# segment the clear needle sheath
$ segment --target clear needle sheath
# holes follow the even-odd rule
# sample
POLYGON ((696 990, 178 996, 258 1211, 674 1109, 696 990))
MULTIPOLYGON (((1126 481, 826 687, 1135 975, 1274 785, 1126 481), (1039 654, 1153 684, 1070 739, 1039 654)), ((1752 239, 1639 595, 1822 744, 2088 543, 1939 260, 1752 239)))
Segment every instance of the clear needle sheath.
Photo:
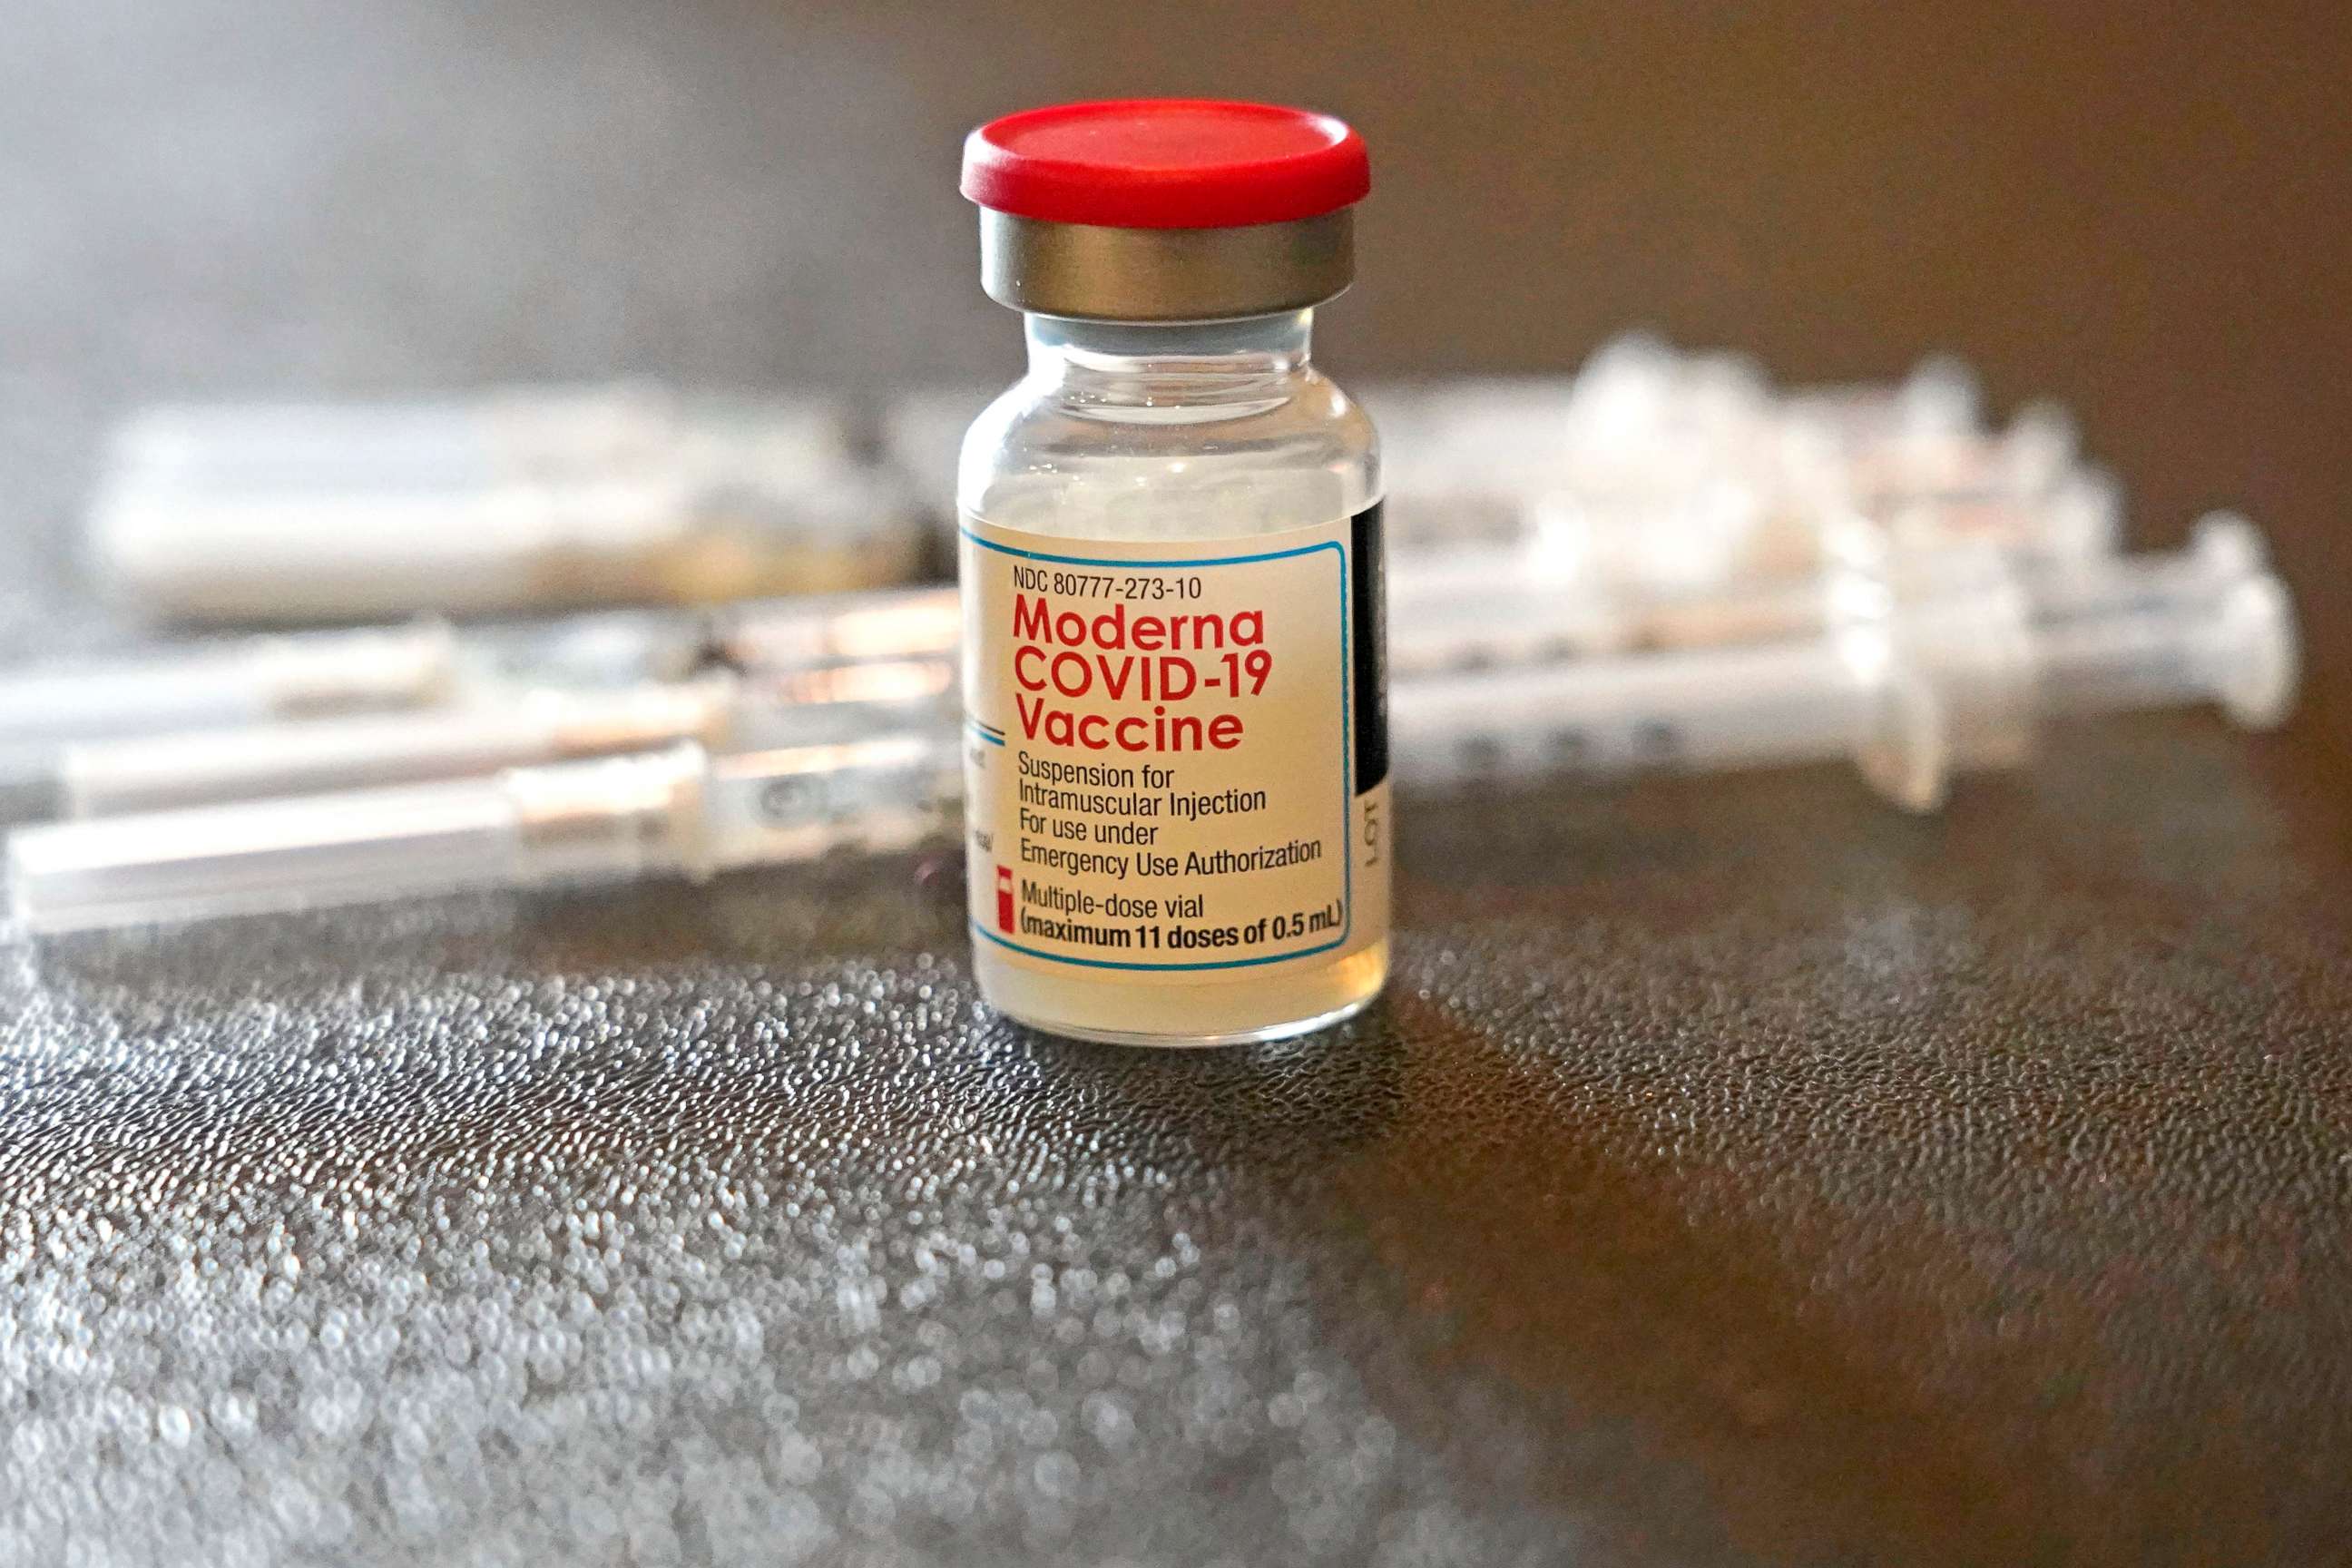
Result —
POLYGON ((417 897, 471 888, 531 888, 677 875, 696 881, 737 867, 811 861, 838 848, 896 849, 919 843, 952 822, 959 754, 951 736, 899 735, 715 757, 691 742, 651 753, 506 770, 486 777, 351 792, 263 805, 240 804, 19 830, 8 842, 12 913, 35 933, 417 897))

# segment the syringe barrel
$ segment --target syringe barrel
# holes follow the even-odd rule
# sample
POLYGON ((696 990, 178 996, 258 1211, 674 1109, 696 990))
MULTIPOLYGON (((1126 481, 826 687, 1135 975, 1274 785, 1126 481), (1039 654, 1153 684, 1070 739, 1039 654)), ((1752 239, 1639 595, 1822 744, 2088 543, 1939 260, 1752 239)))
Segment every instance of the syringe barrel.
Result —
POLYGON ((962 786, 961 745, 952 725, 940 724, 851 742, 721 755, 712 759, 699 800, 696 824, 699 871, 811 860, 835 850, 898 850, 940 835, 955 822, 962 786))
POLYGON ((458 490, 520 479, 605 476, 723 447, 737 459, 752 453, 762 468, 814 471, 847 463, 852 448, 845 411, 823 398, 682 395, 650 382, 622 381, 599 384, 517 386, 461 396, 374 403, 236 403, 162 405, 139 411, 114 430, 105 454, 110 473, 217 493, 289 489, 458 490))
POLYGON ((951 587, 887 589, 801 599, 780 599, 730 606, 715 614, 711 649, 717 658, 732 668, 753 671, 788 670, 842 661, 908 658, 953 655, 961 640, 962 610, 956 590, 951 587))
POLYGON ((662 597, 656 579, 663 557, 680 553, 696 529, 689 493, 671 478, 628 475, 558 482, 518 481, 464 488, 201 489, 134 475, 105 488, 88 519, 93 562, 109 594, 151 613, 182 620, 265 622, 377 616, 422 607, 450 613, 488 612, 521 605, 662 597))
POLYGON ((2299 672, 2298 641, 2292 605, 2281 583, 2259 573, 2205 600, 2142 602, 2103 614, 2080 614, 2044 621, 2035 628, 2038 702, 2045 716, 2068 716, 2217 704, 2238 724, 2257 730, 2282 722, 2293 705, 2299 672))
POLYGON ((2043 567, 2028 577, 2042 712, 2057 717, 2217 702, 2234 721, 2252 729, 2281 722, 2293 704, 2299 674, 2299 640, 2290 596, 2271 569, 2262 531, 2241 516, 2221 511, 2200 520, 2185 549, 2043 567))
POLYGON ((161 405, 142 409, 117 426, 107 446, 112 469, 215 489, 295 485, 388 485, 425 488, 483 485, 555 468, 604 469, 641 458, 673 437, 674 410, 659 389, 644 384, 623 383, 592 386, 518 388, 467 396, 381 403, 233 403, 161 405))
POLYGON ((699 608, 669 607, 608 610, 474 624, 464 632, 457 649, 461 686, 471 693, 530 687, 614 687, 646 681, 690 679, 709 661, 712 613, 699 608))
POLYGON ((1871 713, 1870 693, 1838 649, 1825 638, 1747 647, 1647 654, 1452 676, 1401 684, 1390 692, 1392 748, 1401 777, 1412 784, 1442 784, 1550 773, 1608 773, 1643 768, 1728 769, 1848 756, 1859 741, 1871 713))
POLYGON ((851 588, 903 580, 917 567, 923 534, 899 482, 858 463, 839 410, 819 403, 672 397, 656 387, 520 391, 439 404, 195 407, 149 411, 119 432, 86 521, 94 565, 116 595, 148 611, 189 620, 284 621, 359 617, 421 607, 457 613, 599 602, 699 603, 763 593, 851 588))
POLYGON ((2040 627, 2035 643, 2042 676, 2039 706, 2047 717, 2068 717, 2190 705, 2203 698, 2203 679, 2192 649, 2181 637, 2182 626, 2170 615, 2141 612, 2096 618, 2061 620, 2040 627))

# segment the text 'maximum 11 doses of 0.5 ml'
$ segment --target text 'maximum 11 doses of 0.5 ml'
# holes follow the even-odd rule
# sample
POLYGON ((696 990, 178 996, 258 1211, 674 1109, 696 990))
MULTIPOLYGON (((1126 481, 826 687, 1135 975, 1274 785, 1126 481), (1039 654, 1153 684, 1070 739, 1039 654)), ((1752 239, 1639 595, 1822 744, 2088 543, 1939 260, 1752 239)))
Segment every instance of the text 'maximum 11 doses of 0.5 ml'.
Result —
POLYGON ((1330 117, 1269 106, 1197 100, 1129 100, 1038 109, 988 123, 967 141, 961 190, 980 206, 985 289, 1025 314, 1030 370, 971 427, 959 465, 971 906, 977 979, 987 1000, 1013 1018, 1058 1034, 1133 1045, 1202 1045, 1281 1037, 1339 1020, 1377 994, 1389 965, 1390 823, 1378 447, 1369 421, 1308 360, 1312 310, 1351 281, 1353 206, 1369 190, 1369 162, 1357 133, 1330 117))

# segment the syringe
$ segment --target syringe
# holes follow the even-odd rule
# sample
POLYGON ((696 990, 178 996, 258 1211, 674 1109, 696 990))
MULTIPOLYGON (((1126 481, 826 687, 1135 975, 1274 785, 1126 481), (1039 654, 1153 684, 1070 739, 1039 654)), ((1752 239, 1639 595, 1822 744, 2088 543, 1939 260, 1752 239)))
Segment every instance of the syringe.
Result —
POLYGON ((1474 671, 1396 683, 1389 700, 1399 776, 1409 783, 1458 784, 1554 773, 1673 768, 1697 772, 1848 758, 1882 795, 1913 812, 1937 809, 1957 773, 2022 763, 2045 719, 2212 702, 2249 729, 2277 724, 2291 706, 2297 679, 2297 639, 2290 603, 2242 521, 2224 519, 2204 524, 2199 544, 2181 557, 2152 558, 2098 577, 2085 573, 2038 595, 1994 552, 1942 562, 1937 584, 1902 585, 1856 573, 1832 591, 1832 623, 1822 635, 1777 641, 1474 671))
POLYGON ((387 628, 226 639, 136 655, 30 666, 0 678, 0 821, 22 816, 38 805, 63 744, 82 738, 135 734, 172 728, 263 724, 327 713, 419 707, 445 700, 460 684, 457 638, 445 624, 428 620, 387 628))
POLYGON ((1390 463, 1389 509, 1400 530, 1394 558, 1402 567, 1421 557, 1469 550, 1573 557, 1585 584, 1599 591, 1676 594, 1716 592, 1816 574, 1838 555, 1840 531, 1864 522, 1923 550, 1962 539, 1991 542, 2023 561, 2064 560, 2113 552, 2120 532, 2120 499, 2113 479, 2095 468, 2050 456, 2050 432, 2014 427, 2002 433, 1927 437, 1910 442, 1910 479, 1896 484, 1855 460, 1825 458, 1792 438, 1786 464, 1729 464, 1717 453, 1696 451, 1685 462, 1659 461, 1639 483, 1622 475, 1607 479, 1499 459, 1483 465, 1462 453, 1415 456, 1402 447, 1390 463))
POLYGON ((714 757, 691 742, 656 752, 507 770, 486 777, 155 813, 108 821, 18 829, 7 841, 8 880, 14 919, 35 933, 417 897, 471 888, 532 888, 677 875, 697 881, 738 867, 811 861, 836 849, 893 850, 919 843, 952 825, 960 782, 958 746, 951 735, 901 734, 714 757))
MULTIPOLYGON (((1391 567, 1391 668, 1402 675, 1476 665, 1507 665, 1564 658, 1769 640, 1816 633, 1830 621, 1833 588, 1857 567, 1930 581, 1942 564, 1996 549, 2034 583, 2048 575, 2104 583, 2116 526, 2113 491, 2085 478, 2039 501, 2016 500, 2000 507, 1922 502, 1907 510, 1899 530, 1852 514, 1825 517, 1809 526, 1810 570, 1722 575, 1701 570, 1686 582, 1675 579, 1674 546, 1704 531, 1687 521, 1650 531, 1586 515, 1560 519, 1538 537, 1514 544, 1465 544, 1443 554, 1399 558, 1391 567), (1653 562, 1628 561, 1627 550, 1664 552, 1653 562)), ((1734 505, 1724 526, 1737 531, 1748 514, 1734 505)))
POLYGON ((88 738, 160 733, 496 700, 524 688, 592 688, 684 679, 713 668, 784 673, 856 660, 935 658, 953 653, 961 615, 953 588, 926 588, 748 602, 714 608, 596 612, 530 622, 478 623, 457 630, 436 620, 345 632, 290 632, 166 645, 127 656, 47 661, 0 672, 0 790, 52 776, 61 745, 88 738))
POLYGON ((961 637, 963 615, 953 586, 913 586, 737 602, 703 608, 594 612, 539 619, 471 624, 457 634, 457 698, 493 695, 522 687, 590 687, 682 679, 711 668, 771 674, 818 669, 851 662, 951 657, 961 637))
POLYGON ((109 471, 209 490, 331 487, 467 488, 519 480, 604 475, 667 459, 711 436, 756 442, 772 460, 812 473, 852 461, 853 443, 844 410, 821 398, 684 398, 654 382, 635 381, 491 388, 467 395, 394 401, 235 402, 153 405, 131 414, 111 431, 104 454, 109 471))
POLYGON ((691 740, 720 752, 825 742, 880 730, 947 721, 954 668, 945 658, 867 662, 758 675, 718 669, 686 682, 655 682, 598 689, 538 689, 415 713, 362 715, 308 722, 121 738, 67 744, 58 755, 50 815, 92 818, 217 802, 291 796, 415 781, 478 775, 506 767, 644 751, 691 740))
POLYGON ((159 727, 243 723, 329 712, 410 706, 431 700, 456 683, 459 663, 457 638, 446 624, 430 619, 383 628, 224 638, 80 661, 56 660, 23 667, 0 679, 0 752, 23 744, 87 736, 141 732, 159 727))
POLYGON ((692 399, 627 387, 489 394, 476 399, 388 405, 233 405, 156 409, 132 419, 117 436, 87 526, 102 582, 121 599, 148 613, 184 620, 287 622, 433 610, 461 614, 608 601, 698 602, 778 592, 837 590, 905 580, 920 567, 925 531, 901 481, 857 463, 839 411, 804 400, 692 399))
POLYGON ((1455 635, 1486 628, 1497 663, 1522 650, 1587 653, 1731 642, 1810 631, 1822 624, 1825 584, 1859 554, 1882 563, 1896 551, 1926 561, 1955 547, 1997 547, 2028 571, 2111 557, 2121 532, 2120 491, 2105 472, 2076 461, 2073 425, 2053 408, 2030 408, 2005 430, 1983 428, 1973 380, 1957 361, 1928 359, 1900 384, 1801 388, 1776 396, 1755 364, 1737 355, 1684 353, 1636 333, 1602 347, 1573 380, 1460 382, 1391 391, 1385 405, 1391 530, 1447 547, 1423 555, 1404 543, 1392 552, 1392 592, 1420 598, 1418 613, 1392 616, 1392 665, 1409 670, 1455 635))

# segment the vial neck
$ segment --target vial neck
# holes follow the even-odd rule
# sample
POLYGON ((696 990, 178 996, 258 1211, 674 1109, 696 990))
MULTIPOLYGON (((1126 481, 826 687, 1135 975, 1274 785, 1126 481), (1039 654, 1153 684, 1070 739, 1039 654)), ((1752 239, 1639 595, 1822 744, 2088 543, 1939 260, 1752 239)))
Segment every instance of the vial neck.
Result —
POLYGON ((1304 369, 1308 364, 1313 310, 1221 321, 1150 324, 1080 320, 1031 314, 1024 317, 1031 377, 1076 394, 1118 400, 1136 395, 1149 401, 1203 402, 1252 396, 1274 382, 1304 369))

